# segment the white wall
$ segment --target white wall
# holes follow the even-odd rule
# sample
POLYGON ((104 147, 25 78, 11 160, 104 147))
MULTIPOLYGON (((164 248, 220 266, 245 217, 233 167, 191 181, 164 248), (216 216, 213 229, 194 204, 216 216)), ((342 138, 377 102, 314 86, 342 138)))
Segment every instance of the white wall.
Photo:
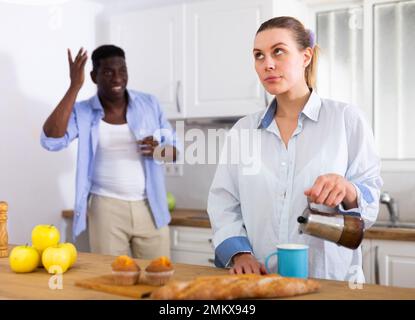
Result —
MULTIPOLYGON (((198 164, 190 165, 185 163, 183 167, 183 176, 170 176, 166 177, 166 184, 167 190, 173 193, 176 199, 176 207, 180 208, 201 209, 206 210, 207 200, 209 189, 213 179, 216 169, 216 165, 206 165, 198 164)), ((400 213, 400 220, 404 222, 415 222, 415 172, 390 172, 382 171, 381 175, 384 181, 383 191, 388 191, 398 202, 400 213)), ((381 205, 378 220, 388 220, 389 216, 385 205, 381 205)), ((202 129, 206 137, 208 128, 209 127, 192 125, 185 127, 185 133, 194 128, 202 129)), ((185 141, 184 145, 188 146, 193 142, 189 141, 185 141)))
MULTIPOLYGON (((216 169, 216 164, 190 164, 185 161, 183 165, 183 176, 166 176, 166 189, 174 195, 176 199, 176 208, 182 208, 199 209, 206 210, 208 194, 216 169)), ((230 127, 230 125, 225 126, 187 125, 186 124, 185 129, 184 137, 179 137, 184 146, 185 152, 193 149, 185 149, 195 143, 196 138, 187 134, 193 129, 201 130, 204 136, 208 138, 208 129, 225 129, 220 136, 224 138, 225 133, 230 127)), ((217 160, 223 145, 223 139, 218 141, 217 146, 214 140, 210 139, 211 140, 205 140, 205 155, 213 151, 217 160), (216 152, 213 147, 214 145, 216 149, 216 152)))
MULTIPOLYGON (((0 183, 0 199, 9 202, 9 242, 18 244, 30 242, 31 229, 38 224, 54 224, 64 230, 61 209, 73 208, 76 158, 76 142, 67 150, 56 153, 49 152, 40 147, 39 138, 43 122, 63 96, 69 84, 68 66, 66 48, 76 51, 83 45, 91 54, 96 45, 95 32, 95 18, 102 8, 99 4, 86 1, 72 1, 53 6, 41 5, 42 1, 37 1, 38 5, 12 4, 0 1, 0 183)), ((95 92, 95 88, 89 78, 90 61, 87 65, 86 83, 80 94, 79 99, 87 98, 95 92)))

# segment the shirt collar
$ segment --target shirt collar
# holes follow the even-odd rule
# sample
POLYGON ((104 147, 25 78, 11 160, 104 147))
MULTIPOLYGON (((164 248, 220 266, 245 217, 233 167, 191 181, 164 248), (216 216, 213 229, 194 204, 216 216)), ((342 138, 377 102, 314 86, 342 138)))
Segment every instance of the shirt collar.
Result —
MULTIPOLYGON (((318 121, 320 109, 321 109, 321 99, 313 89, 308 100, 302 111, 303 114, 313 121, 318 121)), ((263 129, 268 128, 274 118, 277 108, 277 103, 275 98, 274 98, 261 117, 258 123, 258 129, 263 129)))
POLYGON ((316 90, 312 90, 311 94, 307 102, 302 111, 302 113, 310 119, 316 122, 318 121, 320 111, 322 102, 320 97, 319 96, 315 91, 316 90))
POLYGON ((268 127, 271 123, 275 115, 277 106, 276 99, 274 98, 269 105, 262 116, 261 117, 258 123, 258 129, 264 129, 268 127))
MULTIPOLYGON (((104 111, 101 103, 98 96, 98 93, 97 93, 92 97, 90 99, 90 103, 92 107, 93 110, 100 111, 104 111)), ((134 100, 134 93, 127 89, 128 99, 128 108, 130 105, 132 100, 134 100)))

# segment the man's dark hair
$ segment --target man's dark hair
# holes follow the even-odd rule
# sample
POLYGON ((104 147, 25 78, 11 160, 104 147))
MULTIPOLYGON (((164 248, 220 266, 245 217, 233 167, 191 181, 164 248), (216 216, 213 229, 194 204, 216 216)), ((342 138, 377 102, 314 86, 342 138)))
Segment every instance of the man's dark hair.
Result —
POLYGON ((125 59, 125 54, 123 50, 123 49, 113 45, 102 45, 94 50, 92 54, 93 71, 97 71, 100 64, 100 60, 103 59, 113 57, 121 57, 125 59))

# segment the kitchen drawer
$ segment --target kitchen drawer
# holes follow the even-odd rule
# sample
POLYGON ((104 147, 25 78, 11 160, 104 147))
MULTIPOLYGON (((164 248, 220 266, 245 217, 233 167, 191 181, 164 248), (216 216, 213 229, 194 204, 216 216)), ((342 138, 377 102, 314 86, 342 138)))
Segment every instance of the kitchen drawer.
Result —
POLYGON ((212 243, 212 230, 207 228, 182 227, 176 226, 170 226, 171 250, 180 250, 195 252, 214 253, 214 249, 212 243))
POLYGON ((200 265, 214 267, 214 255, 213 253, 209 254, 210 253, 197 252, 185 251, 175 250, 171 250, 171 259, 173 263, 182 263, 196 265, 200 265))

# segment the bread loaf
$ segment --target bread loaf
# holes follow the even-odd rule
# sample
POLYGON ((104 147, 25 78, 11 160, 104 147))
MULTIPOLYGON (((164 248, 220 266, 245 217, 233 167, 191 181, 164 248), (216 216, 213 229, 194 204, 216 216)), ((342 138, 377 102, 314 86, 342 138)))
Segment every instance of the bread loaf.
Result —
POLYGON ((151 295, 151 299, 164 300, 225 300, 236 299, 259 298, 270 298, 287 297, 314 292, 320 288, 320 284, 314 280, 294 278, 286 278, 275 274, 267 275, 244 274, 240 275, 231 275, 215 276, 199 277, 191 281, 173 281, 162 287, 154 291, 151 295))

